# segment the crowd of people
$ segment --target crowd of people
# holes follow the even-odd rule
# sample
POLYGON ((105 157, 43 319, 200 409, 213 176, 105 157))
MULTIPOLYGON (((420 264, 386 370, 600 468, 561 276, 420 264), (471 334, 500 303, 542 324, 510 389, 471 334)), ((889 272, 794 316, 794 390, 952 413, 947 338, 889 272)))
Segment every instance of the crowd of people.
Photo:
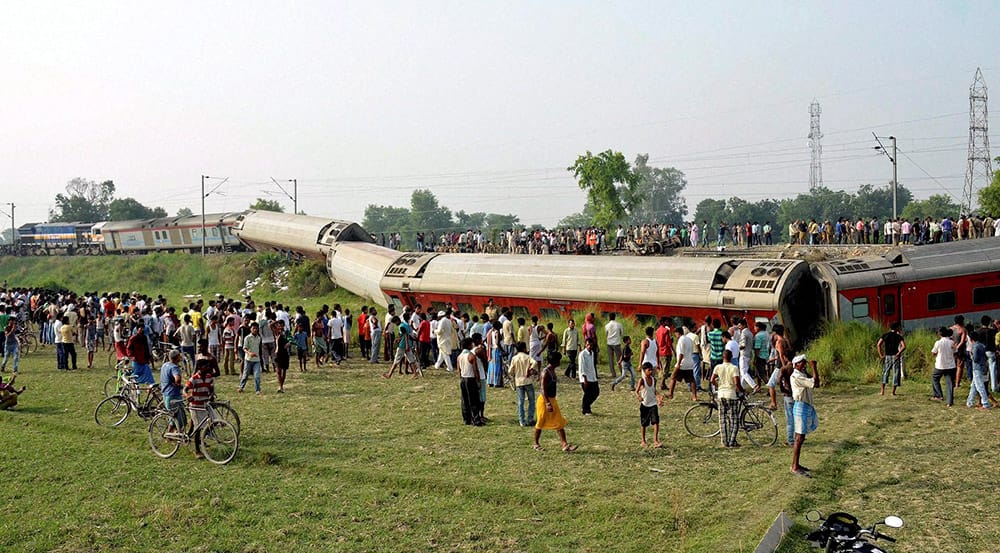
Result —
MULTIPOLYGON (((558 254, 596 254, 638 247, 655 242, 675 247, 706 248, 728 246, 747 248, 773 245, 780 242, 796 245, 826 245, 841 244, 874 245, 927 244, 996 236, 1000 236, 1000 220, 987 216, 963 216, 956 219, 945 217, 941 219, 923 218, 881 220, 877 217, 855 219, 843 217, 836 220, 798 219, 790 222, 786 228, 778 228, 769 221, 726 222, 690 221, 680 225, 666 224, 619 225, 615 228, 588 227, 566 228, 514 228, 486 233, 478 229, 468 229, 463 232, 417 232, 412 243, 413 251, 441 251, 461 253, 558 254)), ((406 247, 399 232, 372 235, 378 244, 395 249, 406 247)))
MULTIPOLYGON (((750 323, 744 318, 676 321, 665 317, 643 329, 635 344, 613 312, 607 315, 600 338, 595 314, 585 314, 580 325, 571 317, 557 330, 554 323, 517 315, 489 300, 482 313, 471 315, 447 306, 437 311, 390 305, 383 315, 376 306, 362 306, 355 322, 349 308, 322 306, 311 320, 301 306, 292 310, 277 302, 240 301, 219 296, 206 302, 198 298, 177 309, 164 298, 134 293, 80 293, 15 288, 0 293, 0 324, 9 338, 29 321, 36 322, 41 343, 56 345, 56 367, 61 370, 77 369, 75 345, 84 346, 90 368, 96 351, 115 351, 117 359, 128 361, 141 384, 156 384, 150 368, 156 350, 162 348, 164 360, 159 381, 168 408, 179 410, 184 398, 202 401, 219 376, 239 376, 238 392, 242 392, 252 377, 256 394, 262 393, 261 373, 275 372, 278 393, 282 393, 291 358, 297 358, 299 370, 344 362, 355 351, 370 364, 389 363, 388 379, 397 372, 418 378, 431 367, 458 373, 462 419, 467 425, 485 426, 488 388, 503 387, 507 378, 515 379, 518 424, 535 429, 534 448, 542 449, 539 439, 542 430, 557 430, 562 450, 574 451, 565 434, 566 419, 558 400, 558 375, 578 382, 581 388, 580 415, 590 417, 601 394, 601 373, 605 371, 612 393, 626 382, 639 404, 641 446, 647 447, 646 428, 653 427, 653 447, 661 447, 658 408, 680 389, 695 400, 709 389, 719 400, 721 446, 738 447, 737 411, 740 394, 768 393, 772 410, 783 409, 786 422, 785 443, 793 448, 792 473, 809 475, 798 459, 805 436, 817 426, 811 391, 821 383, 816 366, 794 351, 780 324, 750 323), (185 356, 195 372, 185 384, 179 370, 185 356)), ((992 408, 990 390, 998 390, 996 355, 999 323, 984 317, 980 328, 971 328, 960 316, 952 328, 942 328, 934 348, 933 398, 953 405, 953 391, 966 373, 972 378, 967 406, 972 407, 978 396, 981 410, 992 408)), ((876 349, 883 362, 882 394, 890 384, 894 395, 901 383, 905 342, 898 323, 879 339, 876 349)), ((17 372, 17 342, 5 338, 3 370, 11 359, 17 372)), ((8 380, 0 390, 0 400, 9 408, 19 393, 8 380)))

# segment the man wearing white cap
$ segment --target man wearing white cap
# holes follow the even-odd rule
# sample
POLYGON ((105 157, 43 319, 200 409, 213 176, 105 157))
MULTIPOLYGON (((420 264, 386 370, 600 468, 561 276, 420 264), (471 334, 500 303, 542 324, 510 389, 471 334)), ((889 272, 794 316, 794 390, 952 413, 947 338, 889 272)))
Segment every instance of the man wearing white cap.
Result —
POLYGON ((811 362, 812 374, 811 378, 805 371, 807 360, 805 355, 798 355, 792 359, 793 371, 790 378, 793 402, 792 414, 794 422, 794 440, 791 473, 810 478, 809 469, 799 463, 801 448, 807 434, 815 430, 818 426, 818 418, 813 405, 813 389, 820 386, 820 380, 815 360, 811 362))

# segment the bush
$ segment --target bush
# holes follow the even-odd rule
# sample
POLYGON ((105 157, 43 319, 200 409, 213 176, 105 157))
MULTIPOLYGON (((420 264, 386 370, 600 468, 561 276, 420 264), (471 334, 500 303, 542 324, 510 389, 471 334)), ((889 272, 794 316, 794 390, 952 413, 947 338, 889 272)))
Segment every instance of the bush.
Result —
MULTIPOLYGON (((821 336, 809 344, 805 353, 809 358, 817 361, 823 377, 832 382, 863 384, 881 382, 882 366, 875 347, 881 335, 886 332, 885 328, 857 322, 833 322, 825 324, 821 336)), ((934 359, 930 352, 936 337, 931 331, 919 329, 904 334, 906 346, 904 357, 904 368, 907 379, 928 379, 934 364, 934 359)))
POLYGON ((290 268, 287 283, 290 293, 304 297, 316 297, 332 293, 336 288, 327 273, 324 263, 314 260, 308 260, 290 268))

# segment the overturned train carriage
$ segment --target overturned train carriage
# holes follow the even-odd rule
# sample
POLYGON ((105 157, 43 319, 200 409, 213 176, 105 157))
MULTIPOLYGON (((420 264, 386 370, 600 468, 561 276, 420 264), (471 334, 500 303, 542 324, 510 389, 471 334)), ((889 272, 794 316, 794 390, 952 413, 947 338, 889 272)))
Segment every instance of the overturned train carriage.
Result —
POLYGON ((242 242, 257 251, 272 251, 286 255, 324 260, 336 241, 347 240, 358 242, 372 242, 371 237, 356 223, 312 216, 288 214, 255 210, 251 210, 237 215, 233 228, 234 232, 242 242))
POLYGON ((647 258, 612 256, 526 256, 414 253, 405 254, 374 245, 339 242, 327 262, 330 275, 335 283, 384 305, 420 304, 435 309, 452 304, 467 312, 480 312, 489 299, 524 313, 537 314, 546 319, 561 319, 593 310, 620 313, 650 324, 663 315, 679 322, 742 315, 753 321, 782 322, 795 340, 812 334, 819 322, 816 316, 821 306, 820 291, 805 262, 780 260, 729 260, 686 258, 647 258), (380 275, 376 288, 373 280, 380 275))

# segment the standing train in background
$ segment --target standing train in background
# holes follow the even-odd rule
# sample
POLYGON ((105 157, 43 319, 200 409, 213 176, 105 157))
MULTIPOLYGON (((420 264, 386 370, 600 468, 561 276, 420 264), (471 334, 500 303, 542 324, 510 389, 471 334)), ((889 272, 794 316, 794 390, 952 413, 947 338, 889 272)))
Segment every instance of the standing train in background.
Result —
POLYGON ((665 315, 676 322, 697 322, 708 316, 725 320, 738 314, 751 322, 782 323, 797 344, 816 334, 826 320, 858 321, 886 325, 899 321, 907 328, 940 326, 960 314, 975 318, 1000 311, 1000 239, 993 238, 896 249, 888 255, 820 262, 784 259, 754 259, 665 257, 454 254, 428 252, 405 253, 376 245, 371 237, 355 223, 316 217, 249 211, 237 217, 234 233, 252 248, 324 260, 330 277, 336 284, 383 307, 420 304, 434 311, 449 305, 470 313, 482 312, 488 300, 512 308, 517 315, 534 314, 551 321, 590 312, 633 316, 646 325, 665 315))
MULTIPOLYGON (((18 255, 71 255, 138 254, 156 252, 200 252, 202 247, 202 219, 200 215, 121 221, 107 221, 96 223, 30 223, 18 227, 18 255)), ((239 213, 216 213, 205 215, 205 246, 209 252, 227 252, 244 250, 243 244, 231 232, 239 213)))

